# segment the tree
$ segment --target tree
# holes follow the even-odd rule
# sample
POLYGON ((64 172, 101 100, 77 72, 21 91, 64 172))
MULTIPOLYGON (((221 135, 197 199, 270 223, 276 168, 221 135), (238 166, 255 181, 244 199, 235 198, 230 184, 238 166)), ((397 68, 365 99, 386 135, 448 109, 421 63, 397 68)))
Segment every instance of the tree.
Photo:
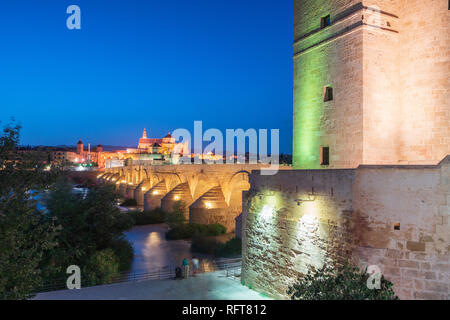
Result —
MULTIPOLYGON (((97 268, 91 267, 94 261, 92 257, 97 256, 99 251, 110 248, 116 249, 117 253, 123 252, 116 248, 119 244, 123 248, 125 243, 117 244, 121 241, 128 243, 123 237, 123 232, 130 229, 134 223, 133 219, 127 214, 120 211, 115 205, 117 198, 114 188, 110 185, 103 185, 91 188, 85 197, 73 191, 72 186, 67 179, 61 179, 52 189, 46 200, 46 206, 48 210, 48 215, 56 219, 62 228, 58 238, 59 245, 47 257, 45 264, 45 276, 48 280, 63 277, 68 266, 75 264, 90 274, 83 275, 96 278, 97 268)), ((122 254, 115 258, 127 261, 119 261, 121 266, 129 264, 130 254, 122 254)), ((106 263, 112 259, 102 259, 102 263, 106 263)))
POLYGON ((42 283, 42 274, 40 266, 44 255, 52 248, 56 246, 55 238, 58 230, 53 219, 49 219, 42 211, 38 210, 36 197, 52 183, 58 174, 52 170, 51 172, 44 171, 45 165, 41 162, 34 159, 32 154, 25 156, 17 154, 20 132, 20 126, 13 123, 4 127, 0 140, 0 272, 0 299, 25 299, 30 297, 32 291, 42 283))
POLYGON ((132 228, 134 224, 133 219, 126 213, 121 211, 116 207, 117 199, 117 195, 115 191, 115 186, 111 184, 106 184, 91 188, 84 202, 87 215, 87 222, 90 227, 90 231, 93 235, 98 250, 99 249, 103 249, 108 247, 111 243, 113 241, 121 237, 124 231, 126 231, 132 228))
POLYGON ((0 295, 0 299, 25 299, 32 296, 32 292, 49 279, 56 280, 67 276, 65 272, 69 265, 79 265, 84 272, 83 276, 97 284, 110 281, 120 268, 125 268, 132 257, 132 248, 123 236, 123 231, 130 229, 134 220, 116 207, 116 194, 112 186, 100 186, 91 189, 86 197, 75 192, 65 176, 64 171, 53 167, 49 171, 46 162, 35 158, 34 153, 18 153, 20 127, 19 125, 10 124, 4 128, 0 138, 0 295), (39 209, 38 203, 46 192, 45 208, 39 209))
POLYGON ((365 270, 361 270, 355 266, 347 265, 336 269, 326 266, 317 270, 310 271, 304 276, 299 277, 296 283, 289 287, 287 292, 292 300, 396 300, 399 298, 395 294, 392 288, 393 284, 381 276, 380 283, 380 289, 370 289, 367 283, 370 275, 365 270))
POLYGON ((88 224, 87 212, 84 210, 83 201, 83 196, 79 193, 73 192, 72 186, 66 178, 61 178, 55 185, 51 187, 50 191, 45 198, 45 204, 48 212, 48 216, 54 219, 62 227, 57 237, 58 242, 58 246, 46 255, 43 264, 44 277, 46 280, 65 277, 66 268, 70 265, 83 265, 91 254, 95 253, 96 247, 93 235, 88 224))

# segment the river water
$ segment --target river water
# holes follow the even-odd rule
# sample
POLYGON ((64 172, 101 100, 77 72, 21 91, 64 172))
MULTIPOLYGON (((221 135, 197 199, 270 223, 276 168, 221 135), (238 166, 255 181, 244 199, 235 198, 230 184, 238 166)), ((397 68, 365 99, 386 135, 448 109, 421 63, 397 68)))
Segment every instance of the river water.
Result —
MULTIPOLYGON (((131 268, 128 272, 142 273, 165 267, 169 267, 173 268, 181 265, 184 258, 191 259, 194 255, 200 259, 205 263, 211 261, 212 257, 204 254, 194 253, 190 252, 190 242, 183 240, 166 240, 164 236, 169 227, 164 224, 136 226, 129 231, 125 233, 126 239, 128 239, 132 245, 134 250, 134 257, 131 268)), ((38 201, 37 206, 40 210, 46 210, 45 205, 45 195, 41 194, 33 194, 33 191, 30 195, 38 201)), ((80 194, 85 198, 89 189, 81 188, 74 187, 73 191, 80 194)), ((129 208, 119 208, 122 210, 128 210, 129 208)))
POLYGON ((137 273, 146 272, 167 266, 172 267, 181 266, 183 258, 190 259, 194 255, 201 259, 210 259, 208 255, 192 253, 190 250, 190 242, 183 240, 165 240, 165 233, 168 229, 167 225, 163 224, 138 226, 125 233, 127 238, 132 244, 134 251, 134 258, 130 272, 135 272, 137 273))

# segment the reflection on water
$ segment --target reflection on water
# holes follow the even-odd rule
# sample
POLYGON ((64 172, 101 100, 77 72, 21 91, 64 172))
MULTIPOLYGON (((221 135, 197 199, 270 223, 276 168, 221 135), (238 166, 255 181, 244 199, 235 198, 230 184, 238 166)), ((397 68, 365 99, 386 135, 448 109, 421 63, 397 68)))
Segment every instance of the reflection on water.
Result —
POLYGON ((126 233, 126 238, 132 243, 134 251, 134 258, 130 272, 144 272, 155 269, 168 266, 172 267, 181 266, 183 258, 191 259, 194 254, 202 260, 210 260, 208 255, 200 254, 190 253, 190 242, 183 240, 171 240, 169 241, 165 239, 165 233, 168 229, 167 225, 161 224, 156 225, 136 226, 130 231, 126 233))
POLYGON ((89 191, 89 189, 88 188, 78 187, 74 187, 73 190, 74 194, 75 193, 81 194, 83 199, 85 199, 89 191))

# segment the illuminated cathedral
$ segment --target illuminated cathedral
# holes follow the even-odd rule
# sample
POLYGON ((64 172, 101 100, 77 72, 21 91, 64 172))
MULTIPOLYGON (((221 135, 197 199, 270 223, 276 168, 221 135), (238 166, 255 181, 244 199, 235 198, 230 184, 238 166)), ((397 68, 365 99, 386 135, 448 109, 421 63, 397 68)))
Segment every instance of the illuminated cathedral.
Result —
POLYGON ((139 140, 138 149, 141 152, 153 153, 157 153, 170 154, 173 150, 175 146, 175 139, 170 135, 170 131, 164 138, 148 138, 147 133, 145 128, 144 128, 142 136, 139 140))

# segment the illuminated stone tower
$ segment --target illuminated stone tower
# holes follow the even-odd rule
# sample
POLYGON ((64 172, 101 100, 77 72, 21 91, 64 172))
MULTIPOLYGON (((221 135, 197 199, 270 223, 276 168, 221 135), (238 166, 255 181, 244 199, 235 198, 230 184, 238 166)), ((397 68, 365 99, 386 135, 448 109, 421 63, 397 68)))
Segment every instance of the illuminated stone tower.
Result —
POLYGON ((450 153, 450 52, 450 13, 447 0, 385 0, 381 1, 331 0, 295 0, 294 33, 294 118, 293 155, 294 169, 354 168, 362 164, 436 164, 450 153))
POLYGON ((81 140, 79 140, 79 142, 77 144, 77 154, 82 155, 84 151, 84 146, 81 140))

